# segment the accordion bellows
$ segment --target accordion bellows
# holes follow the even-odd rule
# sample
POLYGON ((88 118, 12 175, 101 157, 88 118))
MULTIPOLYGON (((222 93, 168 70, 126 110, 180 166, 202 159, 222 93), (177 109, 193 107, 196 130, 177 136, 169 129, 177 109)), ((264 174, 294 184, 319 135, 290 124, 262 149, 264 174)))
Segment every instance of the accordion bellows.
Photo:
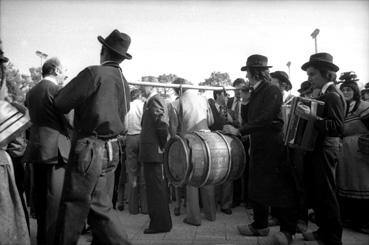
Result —
POLYGON ((28 115, 21 112, 15 107, 9 103, 3 100, 0 100, 0 148, 6 145, 12 140, 20 133, 26 129, 31 125, 30 119, 28 115))
POLYGON ((318 133, 314 127, 314 120, 307 120, 300 117, 295 113, 297 107, 300 103, 304 105, 309 107, 312 115, 317 116, 322 116, 324 108, 324 102, 312 99, 304 98, 300 97, 296 97, 292 100, 292 104, 290 108, 287 108, 290 110, 286 115, 287 126, 284 129, 284 143, 290 147, 308 151, 314 150, 316 140, 318 133))

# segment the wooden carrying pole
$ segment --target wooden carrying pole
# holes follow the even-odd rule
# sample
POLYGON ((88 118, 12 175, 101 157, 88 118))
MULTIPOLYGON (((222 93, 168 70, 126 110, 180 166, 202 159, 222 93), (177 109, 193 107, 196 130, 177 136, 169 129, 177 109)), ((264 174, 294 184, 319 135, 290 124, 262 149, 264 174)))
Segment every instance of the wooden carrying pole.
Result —
POLYGON ((156 87, 175 88, 191 89, 208 90, 235 90, 238 89, 231 86, 224 87, 216 86, 204 86, 185 84, 169 84, 150 82, 127 82, 131 85, 148 86, 156 87))

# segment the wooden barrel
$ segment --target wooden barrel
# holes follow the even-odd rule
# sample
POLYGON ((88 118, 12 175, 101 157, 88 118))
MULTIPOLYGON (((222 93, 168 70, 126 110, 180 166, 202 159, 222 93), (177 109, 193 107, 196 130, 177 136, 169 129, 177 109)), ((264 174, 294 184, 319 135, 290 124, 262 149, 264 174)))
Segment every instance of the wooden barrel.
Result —
POLYGON ((233 180, 241 176, 245 167, 246 155, 242 143, 237 137, 225 135, 218 132, 194 132, 181 136, 177 136, 171 139, 167 145, 164 156, 164 161, 168 177, 173 184, 177 186, 187 185, 186 184, 197 187, 214 184, 214 185, 223 183, 229 180, 233 180))

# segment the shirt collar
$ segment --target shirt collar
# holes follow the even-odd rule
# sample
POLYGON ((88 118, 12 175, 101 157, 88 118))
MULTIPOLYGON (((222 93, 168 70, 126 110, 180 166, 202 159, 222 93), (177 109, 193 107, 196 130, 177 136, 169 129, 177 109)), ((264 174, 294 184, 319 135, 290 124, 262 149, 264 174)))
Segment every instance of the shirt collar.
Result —
POLYGON ((321 94, 325 94, 327 89, 328 89, 329 86, 334 85, 334 82, 329 82, 327 83, 323 86, 321 90, 321 94))
POLYGON ((47 80, 51 82, 56 85, 58 85, 58 83, 56 79, 54 77, 50 76, 47 76, 43 78, 43 80, 47 80))
POLYGON ((102 67, 103 66, 105 65, 112 66, 119 68, 120 68, 119 64, 118 63, 114 61, 107 60, 101 63, 102 67))
POLYGON ((218 104, 215 100, 215 106, 218 111, 220 110, 220 104, 218 104))

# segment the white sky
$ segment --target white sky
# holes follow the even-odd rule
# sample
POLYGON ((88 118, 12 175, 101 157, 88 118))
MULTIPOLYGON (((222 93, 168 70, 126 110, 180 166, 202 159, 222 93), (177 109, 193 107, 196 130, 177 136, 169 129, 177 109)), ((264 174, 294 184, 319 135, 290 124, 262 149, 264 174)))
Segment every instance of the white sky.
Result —
POLYGON ((228 72, 233 80, 239 77, 245 77, 245 73, 240 71, 240 67, 244 65, 248 56, 257 53, 265 55, 269 58, 269 64, 274 66, 270 71, 281 70, 288 71, 286 63, 291 60, 291 78, 295 92, 306 79, 306 73, 300 68, 314 52, 314 41, 310 35, 316 27, 320 29, 318 37, 318 51, 332 53, 335 62, 340 68, 339 74, 344 71, 355 71, 362 84, 369 82, 369 1, 200 1, 96 1, 40 1, 0 0, 0 32, 5 54, 22 73, 28 73, 28 67, 40 66, 40 58, 35 55, 35 51, 39 50, 53 56, 58 56, 67 68, 69 77, 73 77, 86 66, 98 64, 101 44, 97 40, 98 35, 105 37, 115 28, 130 35, 132 40, 129 52, 134 58, 121 64, 127 81, 136 81, 145 75, 159 75, 165 73, 173 73, 196 83, 201 82, 214 71, 228 72))

